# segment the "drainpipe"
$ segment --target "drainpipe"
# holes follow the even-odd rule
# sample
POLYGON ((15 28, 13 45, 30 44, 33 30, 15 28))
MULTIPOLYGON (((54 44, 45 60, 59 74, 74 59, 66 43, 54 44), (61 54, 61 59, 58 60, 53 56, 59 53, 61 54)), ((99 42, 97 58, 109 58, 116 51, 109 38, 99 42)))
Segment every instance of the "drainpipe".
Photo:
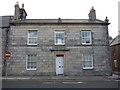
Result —
POLYGON ((5 51, 4 56, 4 66, 3 64, 4 70, 3 68, 4 72, 3 70, 3 75, 6 75, 7 77, 7 61, 5 53, 8 51, 8 39, 9 35, 8 37, 9 33, 9 28, 11 27, 6 27, 6 32, 5 30, 6 34, 6 38, 4 39, 6 39, 4 53, 5 51))

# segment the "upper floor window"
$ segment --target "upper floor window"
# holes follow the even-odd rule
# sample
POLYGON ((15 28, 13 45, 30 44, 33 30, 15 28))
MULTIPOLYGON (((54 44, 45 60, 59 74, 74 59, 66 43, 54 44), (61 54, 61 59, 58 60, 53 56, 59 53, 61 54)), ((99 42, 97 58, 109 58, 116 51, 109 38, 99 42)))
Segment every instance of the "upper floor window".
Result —
POLYGON ((37 30, 29 30, 28 33, 28 45, 37 45, 38 43, 37 39, 38 35, 37 34, 37 30))
POLYGON ((91 31, 81 31, 82 43, 83 44, 88 45, 92 44, 91 35, 91 31))
POLYGON ((65 43, 65 32, 63 31, 56 31, 54 32, 55 38, 55 45, 64 45, 65 43))

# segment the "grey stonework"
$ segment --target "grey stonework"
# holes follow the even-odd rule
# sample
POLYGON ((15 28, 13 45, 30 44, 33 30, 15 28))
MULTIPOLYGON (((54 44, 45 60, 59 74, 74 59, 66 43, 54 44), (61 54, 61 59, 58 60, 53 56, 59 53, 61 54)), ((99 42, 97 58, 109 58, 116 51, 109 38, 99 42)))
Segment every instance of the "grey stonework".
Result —
POLYGON ((111 70, 109 54, 109 50, 108 34, 107 25, 102 25, 100 24, 96 25, 92 24, 88 25, 78 24, 59 24, 61 25, 55 24, 41 24, 37 25, 33 24, 29 25, 30 24, 21 24, 17 25, 11 25, 9 37, 9 46, 8 50, 12 53, 11 59, 8 62, 8 75, 56 75, 56 73, 55 66, 56 68, 55 62, 55 58, 56 54, 64 54, 64 75, 111 75, 111 70), (89 53, 93 54, 94 62, 94 68, 90 70, 84 70, 82 66, 82 54, 84 54, 85 53, 89 53), (32 71, 28 70, 26 70, 26 56, 30 54, 36 54, 37 56, 37 70, 32 71), (58 46, 54 44, 54 31, 56 31, 57 30, 64 30, 65 32, 65 45, 61 46, 58 46), (29 30, 38 30, 38 45, 35 46, 27 45, 28 31, 29 30), (91 30, 92 32, 92 45, 82 45, 81 40, 81 30, 91 30))

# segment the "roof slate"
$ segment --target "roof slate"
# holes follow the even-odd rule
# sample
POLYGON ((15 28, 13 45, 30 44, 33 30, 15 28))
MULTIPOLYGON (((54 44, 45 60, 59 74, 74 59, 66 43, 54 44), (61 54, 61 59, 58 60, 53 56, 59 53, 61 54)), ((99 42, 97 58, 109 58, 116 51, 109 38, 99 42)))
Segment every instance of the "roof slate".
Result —
MULTIPOLYGON (((58 23, 58 19, 26 19, 24 20, 17 20, 11 21, 11 23, 18 24, 53 24, 51 23, 56 24, 58 23)), ((95 19, 97 20, 83 19, 61 19, 62 22, 60 23, 65 24, 104 24, 109 25, 110 23, 105 22, 101 20, 95 19)))
POLYGON ((111 41, 110 46, 111 46, 115 45, 120 44, 120 35, 117 35, 119 36, 115 36, 117 37, 115 38, 111 41))
POLYGON ((0 16, 0 27, 9 27, 10 25, 9 26, 10 22, 10 19, 14 17, 12 16, 0 16))

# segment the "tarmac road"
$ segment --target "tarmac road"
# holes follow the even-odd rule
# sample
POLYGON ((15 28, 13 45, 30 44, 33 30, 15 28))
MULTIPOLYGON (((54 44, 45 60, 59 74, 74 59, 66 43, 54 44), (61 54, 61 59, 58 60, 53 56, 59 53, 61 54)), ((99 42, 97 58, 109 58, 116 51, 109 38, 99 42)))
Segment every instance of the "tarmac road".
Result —
POLYGON ((120 86, 120 81, 116 80, 112 81, 114 80, 97 81, 87 81, 81 82, 82 81, 73 82, 75 81, 69 82, 65 81, 63 82, 53 81, 51 82, 47 81, 43 82, 39 81, 34 81, 20 80, 3 80, 2 83, 2 88, 119 88, 120 86))

